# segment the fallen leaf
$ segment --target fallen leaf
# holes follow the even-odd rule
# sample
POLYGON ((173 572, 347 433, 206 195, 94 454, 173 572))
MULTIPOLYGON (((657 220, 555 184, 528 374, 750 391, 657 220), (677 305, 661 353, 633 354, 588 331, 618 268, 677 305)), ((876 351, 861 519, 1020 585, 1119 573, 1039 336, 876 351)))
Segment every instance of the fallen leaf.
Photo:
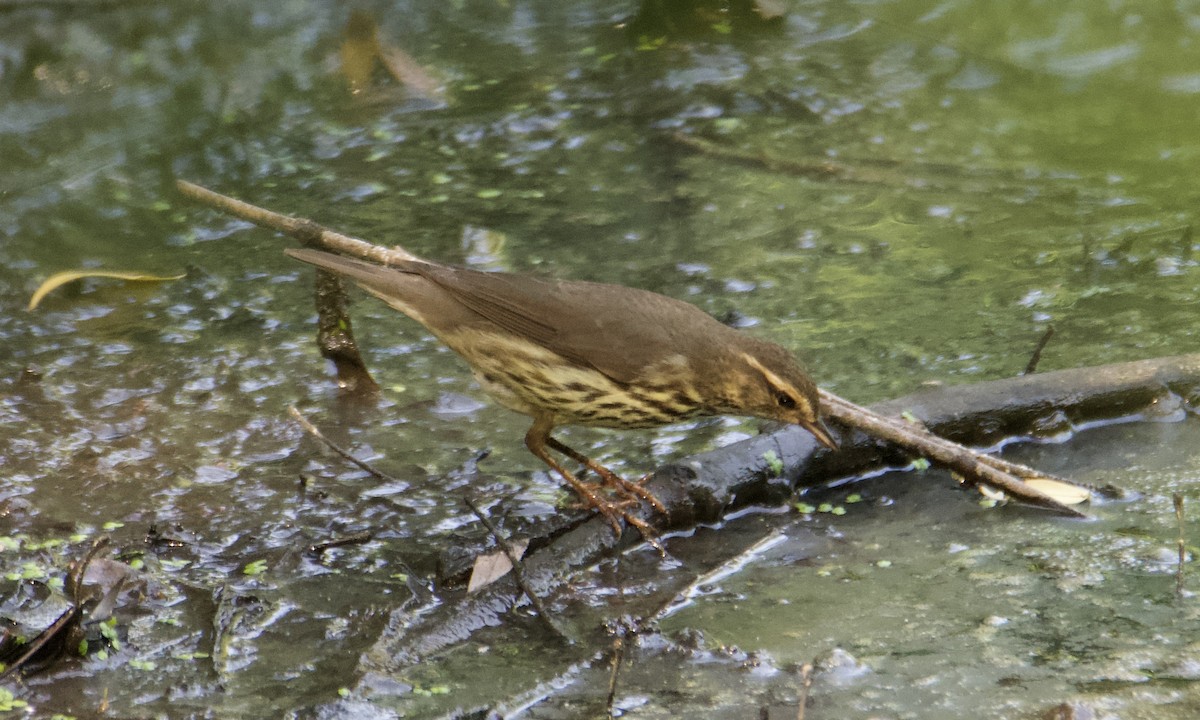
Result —
POLYGON ((1048 479, 1035 478, 1025 480, 1026 484, 1061 503, 1067 505, 1074 505, 1090 500, 1091 494, 1087 488, 1061 481, 1048 479))
POLYGON ((182 279, 187 274, 182 274, 171 276, 157 276, 144 273, 127 271, 83 270, 73 270, 56 273, 44 280, 31 297, 27 309, 34 310, 46 295, 65 284, 81 279, 90 278, 110 278, 128 281, 145 282, 162 282, 182 279))
MULTIPOLYGON (((504 550, 498 550, 494 552, 476 557, 467 590, 468 594, 473 593, 503 577, 512 569, 512 564, 504 550)), ((519 560, 523 555, 529 544, 528 540, 510 541, 511 546, 519 560)))
MULTIPOLYGON (((1063 481, 1040 478, 1024 479, 1025 484, 1064 505, 1076 505, 1090 500, 1091 492, 1087 488, 1063 481)), ((999 490, 982 484, 976 485, 980 493, 991 500, 1002 501, 1007 499, 1007 494, 999 490)))

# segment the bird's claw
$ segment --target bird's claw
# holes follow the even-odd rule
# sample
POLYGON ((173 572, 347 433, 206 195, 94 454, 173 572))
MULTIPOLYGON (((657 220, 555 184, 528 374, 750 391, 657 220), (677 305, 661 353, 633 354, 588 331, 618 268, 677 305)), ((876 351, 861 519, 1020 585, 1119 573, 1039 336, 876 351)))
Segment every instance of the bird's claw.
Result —
POLYGON ((604 486, 612 491, 613 497, 600 493, 600 486, 589 484, 584 490, 579 492, 581 507, 595 510, 610 523, 617 538, 622 536, 624 532, 623 522, 637 529, 645 541, 665 557, 665 549, 659 540, 657 532, 646 522, 636 514, 636 510, 644 500, 654 508, 665 513, 665 506, 650 493, 639 486, 618 478, 618 483, 605 482, 604 486), (636 486, 641 492, 631 489, 636 486))

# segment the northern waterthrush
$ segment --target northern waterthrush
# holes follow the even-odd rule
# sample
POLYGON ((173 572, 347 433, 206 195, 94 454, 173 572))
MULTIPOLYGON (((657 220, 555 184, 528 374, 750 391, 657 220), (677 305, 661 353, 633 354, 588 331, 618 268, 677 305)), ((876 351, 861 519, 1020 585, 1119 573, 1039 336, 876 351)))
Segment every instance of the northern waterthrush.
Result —
POLYGON ((588 505, 599 510, 620 533, 622 517, 638 527, 649 540, 648 527, 626 509, 643 499, 662 512, 662 503, 637 483, 629 482, 550 436, 556 425, 584 425, 614 428, 643 428, 664 425, 700 416, 727 415, 753 416, 801 425, 831 449, 837 446, 819 419, 818 394, 815 385, 787 349, 728 327, 689 303, 644 290, 602 283, 540 279, 525 275, 485 272, 415 258, 385 267, 320 251, 305 249, 285 251, 292 257, 347 278, 421 324, 464 359, 485 391, 503 406, 534 418, 524 440, 529 450, 560 475, 588 505), (591 469, 612 492, 612 499, 598 486, 581 481, 550 454, 551 449, 591 469))

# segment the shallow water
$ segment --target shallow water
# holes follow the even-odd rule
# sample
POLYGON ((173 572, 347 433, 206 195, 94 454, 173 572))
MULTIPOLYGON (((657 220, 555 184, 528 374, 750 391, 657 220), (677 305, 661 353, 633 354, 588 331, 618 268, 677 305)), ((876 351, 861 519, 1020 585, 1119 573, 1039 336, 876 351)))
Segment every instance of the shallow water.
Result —
MULTIPOLYGON (((380 42, 408 53, 445 87, 444 95, 415 97, 378 68, 372 89, 352 95, 339 68, 349 10, 297 0, 260 6, 23 7, 0 12, 0 516, 16 546, 0 548, 0 567, 10 576, 33 561, 55 577, 102 531, 113 535, 113 555, 144 561, 154 590, 118 620, 126 641, 109 659, 78 659, 17 689, 42 712, 87 712, 108 700, 120 714, 260 716, 313 707, 350 714, 336 692, 357 685, 357 659, 394 608, 420 604, 441 550, 479 529, 455 493, 464 489, 522 520, 548 515, 563 494, 520 444, 527 421, 483 402, 465 367, 414 324, 366 298, 353 311, 366 358, 386 391, 378 408, 342 401, 314 348, 308 271, 281 255, 282 240, 180 200, 171 185, 177 175, 356 235, 453 262, 637 285, 689 300, 715 315, 796 349, 821 384, 860 403, 902 394, 928 383, 964 383, 1016 374, 1049 323, 1057 330, 1041 361, 1045 370, 1198 351, 1195 246, 1199 8, 1187 3, 1001 5, 975 2, 796 2, 773 24, 716 8, 655 19, 660 3, 405 3, 377 9, 380 42), (53 293, 35 313, 22 309, 40 278, 78 266, 188 275, 163 285, 89 280, 53 293), (384 486, 321 451, 286 415, 293 403, 336 440, 397 476, 384 486), (302 551, 309 543, 366 529, 374 539, 313 558, 302 551), (769 168, 695 150, 675 134, 771 160, 769 168), (144 541, 152 525, 184 546, 153 553, 144 541), (795 168, 825 162, 847 169, 842 178, 815 178, 795 168)), ((1140 500, 1102 505, 1086 525, 1008 509, 987 512, 935 474, 871 480, 829 492, 865 496, 842 516, 757 515, 671 543, 676 556, 778 530, 787 538, 662 623, 666 631, 696 627, 710 640, 697 654, 647 648, 627 675, 622 707, 637 717, 667 716, 680 701, 738 718, 763 704, 782 714, 796 695, 790 666, 840 648, 857 660, 848 680, 815 675, 811 717, 1020 717, 1078 698, 1106 717, 1184 718, 1195 714, 1192 602, 1174 599, 1172 491, 1194 500, 1193 419, 1096 428, 1065 443, 1019 450, 1046 470, 1138 489, 1140 500), (720 643, 770 655, 755 671, 720 643)), ((569 664, 559 653, 525 655, 531 628, 518 624, 469 664, 456 656, 379 694, 416 717, 517 694, 569 664)), ((709 420, 651 433, 566 432, 571 442, 628 474, 756 432, 753 421, 709 420)), ((602 706, 608 670, 587 664, 529 715, 544 718, 602 706)), ((579 624, 622 613, 618 580, 606 575, 579 583, 602 602, 575 607, 579 624)))
POLYGON ((846 505, 836 495, 819 497, 847 510, 845 515, 818 514, 792 525, 830 538, 828 549, 798 565, 786 541, 662 624, 667 633, 678 627, 717 628, 708 639, 767 652, 782 667, 848 653, 856 663, 852 671, 817 670, 811 711, 842 718, 1014 717, 1063 702, 1087 703, 1102 717, 1191 717, 1200 700, 1194 688, 1199 616, 1195 604, 1195 578, 1185 575, 1183 595, 1176 594, 1178 528, 1170 494, 1190 492, 1200 471, 1194 451, 1198 428, 1189 422, 1120 424, 1086 431, 1065 445, 1031 448, 1019 455, 1044 467, 1072 468, 1072 477, 1093 484, 1115 483, 1136 494, 1130 501, 1109 501, 1092 508, 1093 521, 1055 520, 1039 513, 976 507, 969 492, 953 490, 946 478, 893 474, 840 489, 862 495, 861 502, 846 505), (1146 457, 1147 446, 1163 449, 1146 457))

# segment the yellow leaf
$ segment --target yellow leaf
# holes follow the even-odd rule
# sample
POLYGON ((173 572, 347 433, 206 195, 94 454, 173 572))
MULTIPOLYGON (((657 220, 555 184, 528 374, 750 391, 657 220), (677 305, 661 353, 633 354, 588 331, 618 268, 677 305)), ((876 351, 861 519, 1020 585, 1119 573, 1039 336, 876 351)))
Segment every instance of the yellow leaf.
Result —
MULTIPOLYGON (((1064 505, 1076 505, 1090 500, 1090 491, 1086 488, 1062 481, 1043 478, 1030 478, 1023 480, 1025 484, 1064 505)), ((980 493, 989 499, 996 501, 1002 501, 1008 498, 1005 492, 981 484, 977 486, 980 493)))
POLYGON ((1062 481, 1040 478, 1025 479, 1026 484, 1059 502, 1065 505, 1073 505, 1082 503, 1090 499, 1090 491, 1086 488, 1062 481))
POLYGON ((31 297, 27 309, 34 310, 46 295, 65 284, 81 279, 98 277, 141 282, 161 282, 182 279, 187 274, 182 274, 171 276, 157 276, 144 273, 127 271, 87 270, 72 270, 56 273, 43 281, 31 297))

